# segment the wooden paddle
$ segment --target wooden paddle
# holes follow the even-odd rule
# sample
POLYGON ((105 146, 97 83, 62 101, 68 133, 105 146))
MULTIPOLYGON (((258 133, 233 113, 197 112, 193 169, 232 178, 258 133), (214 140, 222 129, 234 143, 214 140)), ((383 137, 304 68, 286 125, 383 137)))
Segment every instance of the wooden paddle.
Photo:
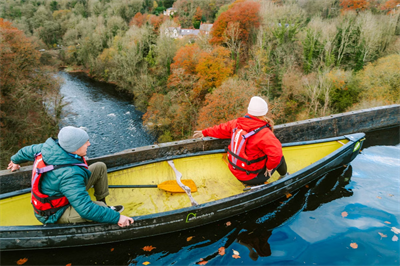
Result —
MULTIPOLYGON (((165 191, 169 192, 178 193, 185 193, 185 192, 179 185, 176 180, 169 180, 161 183, 157 185, 109 185, 109 188, 158 188, 165 191)), ((189 179, 187 180, 181 180, 184 185, 189 187, 191 191, 192 192, 196 192, 197 188, 193 180, 189 179)))

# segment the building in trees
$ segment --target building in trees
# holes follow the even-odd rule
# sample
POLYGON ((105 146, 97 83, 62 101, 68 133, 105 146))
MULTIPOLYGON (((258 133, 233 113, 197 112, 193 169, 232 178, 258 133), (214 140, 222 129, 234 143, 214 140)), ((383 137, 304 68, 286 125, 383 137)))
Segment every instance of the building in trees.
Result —
POLYGON ((189 29, 178 27, 169 27, 164 30, 165 35, 175 39, 180 39, 186 37, 196 37, 200 34, 209 34, 210 31, 213 25, 214 24, 203 24, 201 25, 206 25, 197 29, 189 29))
POLYGON ((178 10, 176 8, 170 7, 172 8, 168 8, 162 13, 167 16, 173 16, 178 10))

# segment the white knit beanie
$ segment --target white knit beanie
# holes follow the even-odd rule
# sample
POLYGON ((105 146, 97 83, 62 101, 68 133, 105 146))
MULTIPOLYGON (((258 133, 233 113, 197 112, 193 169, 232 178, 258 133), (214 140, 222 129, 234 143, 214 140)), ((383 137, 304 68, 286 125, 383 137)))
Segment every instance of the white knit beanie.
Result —
POLYGON ((248 108, 248 112, 250 115, 257 116, 263 116, 267 114, 268 110, 268 105, 265 100, 260 97, 256 96, 255 96, 251 98, 248 108))

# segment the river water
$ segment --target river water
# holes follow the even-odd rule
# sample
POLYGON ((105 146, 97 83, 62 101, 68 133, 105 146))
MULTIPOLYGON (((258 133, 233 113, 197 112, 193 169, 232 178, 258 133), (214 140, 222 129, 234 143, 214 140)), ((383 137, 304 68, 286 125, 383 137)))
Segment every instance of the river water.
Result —
POLYGON ((92 158, 114 153, 131 148, 150 145, 154 143, 155 137, 145 130, 142 124, 142 118, 143 113, 137 111, 132 103, 132 96, 117 91, 113 85, 94 81, 82 74, 70 74, 63 72, 59 72, 58 76, 62 78, 64 82, 61 87, 60 91, 63 96, 65 101, 70 103, 64 109, 66 114, 62 121, 61 126, 68 126, 83 127, 89 134, 91 146, 88 150, 88 157, 92 158))
MULTIPOLYGON (((154 237, 88 247, 57 249, 41 251, 2 252, 1 257, 1 265, 16 265, 19 259, 27 258, 25 265, 197 265, 201 264, 212 265, 399 265, 400 248, 399 235, 393 232, 400 228, 400 145, 395 146, 373 146, 364 149, 348 167, 334 171, 294 193, 290 198, 284 197, 270 204, 244 214, 194 229, 154 237), (146 245, 156 248, 149 251, 142 250, 146 245), (222 246, 225 250, 225 255, 220 255, 218 251, 222 246), (233 258, 234 253, 239 254, 233 258)), ((111 132, 117 132, 109 136, 112 143, 121 137, 118 127, 125 132, 131 131, 122 123, 111 132)), ((123 119, 125 111, 108 107, 104 114, 113 114, 123 119)), ((95 122, 74 125, 89 127, 92 135, 102 135, 97 131, 95 122)), ((127 100, 123 105, 129 106, 131 114, 137 114, 127 100)), ((96 97, 109 100, 113 94, 107 94, 96 97)), ((140 118, 131 118, 125 121, 140 121, 140 118)), ((152 141, 151 137, 144 135, 145 141, 152 141)), ((74 121, 80 121, 79 115, 74 121)), ((100 103, 97 110, 102 110, 100 103)), ((96 118, 97 112, 93 112, 96 118)))

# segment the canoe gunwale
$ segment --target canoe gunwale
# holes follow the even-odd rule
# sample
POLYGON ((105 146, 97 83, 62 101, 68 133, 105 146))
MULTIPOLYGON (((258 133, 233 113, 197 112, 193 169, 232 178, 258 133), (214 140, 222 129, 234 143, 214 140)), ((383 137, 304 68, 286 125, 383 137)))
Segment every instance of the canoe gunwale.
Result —
MULTIPOLYGON (((166 161, 183 158, 200 156, 205 155, 222 153, 227 151, 224 149, 215 149, 215 150, 195 152, 196 153, 189 153, 171 156, 163 157, 155 159, 148 160, 140 162, 131 163, 129 164, 116 167, 112 167, 107 169, 107 173, 115 172, 118 171, 134 167, 146 165, 159 162, 166 161)), ((303 141, 282 144, 282 147, 286 147, 306 145, 322 143, 333 141, 344 140, 342 139, 346 138, 350 140, 354 140, 353 135, 361 133, 355 133, 355 134, 329 138, 317 140, 303 141)), ((28 188, 19 190, 0 194, 0 200, 20 195, 31 192, 31 188, 28 188)), ((312 165, 318 162, 313 163, 312 165)))
MULTIPOLYGON (((135 223, 127 228, 121 228, 117 225, 96 223, 68 224, 63 225, 57 224, 26 226, 0 226, 1 240, 1 251, 27 249, 60 248, 74 246, 91 245, 145 237, 187 229, 224 219, 267 204, 283 196, 285 192, 292 192, 315 179, 322 176, 327 172, 342 167, 340 163, 345 160, 349 163, 354 157, 353 146, 363 138, 365 134, 359 133, 353 135, 338 137, 315 141, 297 142, 297 145, 311 144, 339 140, 345 137, 349 139, 349 142, 323 158, 289 176, 260 188, 248 191, 222 199, 197 205, 174 210, 135 217, 135 223), (207 219, 195 219, 188 222, 188 218, 193 212, 199 217, 203 216, 207 219), (37 239, 39 244, 35 246, 29 246, 32 239, 37 239), (97 238, 95 244, 89 236, 97 238), (19 244, 15 244, 15 239, 19 239, 19 244), (26 246, 23 244, 25 239, 28 240, 26 246), (186 216, 186 222, 181 218, 186 216), (7 247, 5 242, 9 242, 7 247), (120 235, 129 235, 124 237, 120 235)), ((296 146, 294 142, 284 146, 296 146)))

